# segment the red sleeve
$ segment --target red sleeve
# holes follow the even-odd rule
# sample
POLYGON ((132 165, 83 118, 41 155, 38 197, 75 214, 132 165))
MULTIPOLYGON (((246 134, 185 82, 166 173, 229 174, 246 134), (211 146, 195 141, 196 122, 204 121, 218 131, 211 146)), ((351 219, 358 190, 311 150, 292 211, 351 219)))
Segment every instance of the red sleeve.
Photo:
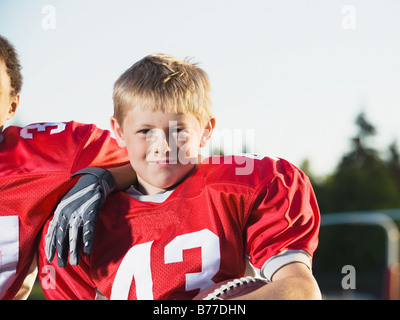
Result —
MULTIPOLYGON (((93 300, 99 297, 99 293, 91 280, 89 267, 82 258, 78 266, 72 266, 68 264, 65 268, 60 268, 57 263, 57 259, 56 256, 52 263, 49 263, 45 254, 45 237, 42 236, 39 246, 38 253, 38 277, 44 293, 48 300, 93 300)), ((43 231, 43 236, 47 231, 49 222, 47 222, 43 231)))
POLYGON ((115 139, 111 137, 110 132, 106 130, 102 130, 91 124, 84 124, 72 121, 71 122, 47 123, 37 123, 21 128, 19 133, 14 134, 14 139, 8 139, 7 144, 11 144, 9 157, 14 156, 13 161, 14 165, 20 165, 24 173, 55 172, 64 172, 73 173, 81 169, 91 166, 109 167, 116 166, 128 163, 128 158, 126 150, 119 147, 115 139))
POLYGON ((111 137, 110 132, 106 130, 102 130, 93 125, 84 125, 73 122, 71 124, 73 128, 73 139, 79 142, 78 147, 75 152, 74 159, 71 169, 71 174, 77 171, 90 166, 97 167, 101 167, 105 168, 122 165, 129 162, 126 150, 119 147, 115 139, 111 137))
POLYGON ((320 220, 320 215, 313 189, 307 176, 298 169, 281 158, 276 164, 273 176, 262 182, 255 194, 246 229, 246 238, 247 242, 246 251, 254 268, 261 269, 261 275, 270 278, 275 271, 287 263, 298 261, 307 264, 311 269, 311 258, 317 246, 320 220))

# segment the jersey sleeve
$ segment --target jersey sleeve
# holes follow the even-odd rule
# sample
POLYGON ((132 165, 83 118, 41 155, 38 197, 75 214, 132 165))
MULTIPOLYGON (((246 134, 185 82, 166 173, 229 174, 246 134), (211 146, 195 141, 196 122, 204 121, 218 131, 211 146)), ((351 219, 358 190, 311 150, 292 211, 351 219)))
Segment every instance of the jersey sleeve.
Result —
POLYGON ((288 162, 281 159, 277 160, 276 169, 272 177, 263 180, 255 193, 245 231, 246 243, 246 253, 249 257, 251 265, 260 271, 260 275, 270 280, 275 272, 284 265, 295 262, 305 263, 311 270, 312 256, 317 246, 320 221, 320 214, 314 193, 310 181, 306 175, 288 162))
POLYGON ((111 137, 110 132, 106 130, 99 129, 94 125, 82 125, 72 122, 71 125, 75 127, 73 131, 73 137, 78 143, 78 147, 75 152, 73 164, 71 168, 72 173, 87 167, 99 167, 106 168, 113 167, 125 164, 129 162, 126 150, 119 147, 115 139, 111 137))
MULTIPOLYGON (((84 124, 73 121, 68 122, 48 123, 35 123, 22 128, 11 137, 7 137, 7 144, 11 145, 7 160, 14 165, 9 171, 15 174, 15 166, 19 165, 21 173, 39 174, 44 173, 65 172, 70 174, 89 166, 96 166, 105 168, 122 165, 128 163, 128 156, 125 148, 120 148, 117 143, 108 130, 102 130, 92 124, 84 124)), ((14 131, 19 129, 15 126, 14 131)))

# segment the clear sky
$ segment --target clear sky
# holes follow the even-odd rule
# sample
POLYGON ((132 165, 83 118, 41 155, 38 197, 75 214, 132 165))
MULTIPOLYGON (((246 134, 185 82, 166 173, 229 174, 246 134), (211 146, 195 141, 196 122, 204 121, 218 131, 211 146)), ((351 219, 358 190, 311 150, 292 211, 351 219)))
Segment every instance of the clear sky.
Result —
POLYGON ((349 140, 355 133, 354 119, 362 109, 379 130, 374 143, 382 151, 395 139, 400 143, 400 1, 396 0, 175 0, 0 0, 0 34, 6 37, 16 46, 23 64, 24 84, 18 116, 10 124, 26 125, 33 122, 74 120, 94 124, 104 129, 109 129, 109 118, 112 114, 112 86, 117 77, 135 62, 148 54, 162 52, 182 57, 193 57, 209 74, 213 88, 214 112, 217 119, 217 131, 211 146, 223 145, 229 150, 232 141, 240 145, 232 151, 240 151, 242 141, 249 140, 250 151, 285 158, 299 166, 304 158, 310 159, 312 170, 319 175, 331 173, 342 154, 350 149, 349 140))

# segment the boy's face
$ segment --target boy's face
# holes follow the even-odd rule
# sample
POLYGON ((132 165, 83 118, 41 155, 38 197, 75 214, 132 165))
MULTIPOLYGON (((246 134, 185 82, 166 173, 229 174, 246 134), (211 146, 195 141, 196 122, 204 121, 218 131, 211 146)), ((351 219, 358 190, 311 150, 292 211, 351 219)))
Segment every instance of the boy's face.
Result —
POLYGON ((19 101, 19 95, 12 97, 10 96, 11 90, 11 86, 10 79, 7 73, 7 69, 4 61, 0 59, 0 133, 2 130, 2 128, 5 122, 13 117, 19 101))
POLYGON ((113 117, 110 121, 120 147, 126 147, 131 164, 137 174, 142 193, 151 194, 162 191, 178 182, 198 163, 199 151, 200 147, 204 147, 209 139, 216 121, 212 119, 203 127, 195 116, 188 114, 165 113, 161 111, 142 110, 138 107, 131 109, 127 114, 123 123, 123 129, 113 117))

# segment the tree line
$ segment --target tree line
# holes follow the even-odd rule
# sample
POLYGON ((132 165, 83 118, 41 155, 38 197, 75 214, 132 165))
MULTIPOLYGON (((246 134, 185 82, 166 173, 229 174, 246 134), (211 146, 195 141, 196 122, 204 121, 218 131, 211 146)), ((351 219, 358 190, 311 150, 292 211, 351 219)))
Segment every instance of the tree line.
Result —
POLYGON ((367 118, 366 114, 363 112, 356 117, 355 123, 357 127, 357 132, 355 136, 351 138, 351 146, 349 151, 342 156, 336 168, 333 173, 322 179, 315 176, 312 172, 310 162, 306 159, 300 168, 309 176, 314 188, 322 214, 327 213, 353 211, 359 211, 400 208, 400 153, 397 141, 393 141, 388 147, 386 151, 379 151, 372 146, 371 138, 377 134, 377 129, 367 118))

